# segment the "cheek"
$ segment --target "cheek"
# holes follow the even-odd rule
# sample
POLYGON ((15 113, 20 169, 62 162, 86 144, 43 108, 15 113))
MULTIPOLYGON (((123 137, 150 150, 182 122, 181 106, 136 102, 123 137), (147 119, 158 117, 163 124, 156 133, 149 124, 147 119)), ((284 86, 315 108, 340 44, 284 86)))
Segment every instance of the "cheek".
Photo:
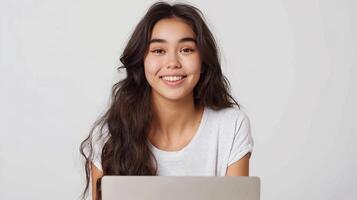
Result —
POLYGON ((201 68, 201 59, 200 61, 199 57, 195 57, 195 58, 184 60, 186 61, 182 64, 187 67, 185 67, 187 73, 192 74, 200 74, 201 68))
POLYGON ((157 59, 154 59, 150 57, 146 57, 144 60, 144 68, 145 76, 148 82, 151 87, 157 82, 157 78, 156 80, 155 77, 158 73, 160 69, 160 65, 157 59))
POLYGON ((144 68, 145 74, 147 77, 150 76, 154 76, 158 73, 159 69, 159 63, 157 59, 154 59, 150 57, 146 57, 144 60, 144 68))

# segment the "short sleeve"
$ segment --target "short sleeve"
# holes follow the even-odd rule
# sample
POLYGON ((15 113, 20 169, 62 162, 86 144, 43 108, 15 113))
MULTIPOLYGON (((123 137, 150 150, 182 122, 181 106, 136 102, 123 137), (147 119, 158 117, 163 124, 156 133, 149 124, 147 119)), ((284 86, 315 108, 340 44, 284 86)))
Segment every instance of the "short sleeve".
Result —
POLYGON ((228 160, 228 166, 229 166, 239 160, 249 152, 251 152, 252 154, 254 144, 253 139, 251 133, 250 121, 248 117, 243 111, 239 110, 237 119, 235 123, 235 130, 232 144, 228 160))

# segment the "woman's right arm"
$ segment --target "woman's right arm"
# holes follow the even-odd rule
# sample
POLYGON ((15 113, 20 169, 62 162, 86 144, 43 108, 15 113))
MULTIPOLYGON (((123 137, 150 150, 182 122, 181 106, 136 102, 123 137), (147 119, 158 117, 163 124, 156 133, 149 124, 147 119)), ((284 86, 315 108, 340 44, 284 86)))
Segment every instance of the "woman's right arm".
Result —
POLYGON ((92 163, 91 165, 91 169, 92 185, 92 200, 96 200, 97 188, 96 189, 97 185, 97 180, 103 176, 103 172, 101 171, 92 163))

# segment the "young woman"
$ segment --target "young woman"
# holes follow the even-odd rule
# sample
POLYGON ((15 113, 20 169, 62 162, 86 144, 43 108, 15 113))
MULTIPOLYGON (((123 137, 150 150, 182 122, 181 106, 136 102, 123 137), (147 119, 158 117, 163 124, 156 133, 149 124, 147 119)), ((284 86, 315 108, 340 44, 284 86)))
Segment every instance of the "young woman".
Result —
POLYGON ((136 27, 120 59, 127 74, 126 78, 113 86, 111 105, 107 112, 95 124, 88 137, 81 145, 81 152, 86 160, 85 166, 87 181, 84 197, 91 185, 93 199, 100 199, 100 178, 104 175, 148 175, 171 176, 249 176, 249 160, 253 147, 253 142, 250 132, 249 120, 244 112, 240 110, 238 104, 229 93, 229 83, 223 75, 214 38, 204 21, 201 12, 195 7, 185 4, 169 4, 160 2, 151 6, 145 15, 136 27))

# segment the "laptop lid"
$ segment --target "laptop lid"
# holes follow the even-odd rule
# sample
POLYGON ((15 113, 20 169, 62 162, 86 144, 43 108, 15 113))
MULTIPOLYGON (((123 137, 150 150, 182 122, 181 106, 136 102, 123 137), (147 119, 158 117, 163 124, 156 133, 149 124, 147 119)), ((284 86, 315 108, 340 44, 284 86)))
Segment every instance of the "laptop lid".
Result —
POLYGON ((248 177, 244 176, 234 177, 187 177, 177 176, 173 177, 167 176, 104 176, 101 183, 102 191, 102 200, 259 200, 260 196, 260 179, 257 177, 248 177))

